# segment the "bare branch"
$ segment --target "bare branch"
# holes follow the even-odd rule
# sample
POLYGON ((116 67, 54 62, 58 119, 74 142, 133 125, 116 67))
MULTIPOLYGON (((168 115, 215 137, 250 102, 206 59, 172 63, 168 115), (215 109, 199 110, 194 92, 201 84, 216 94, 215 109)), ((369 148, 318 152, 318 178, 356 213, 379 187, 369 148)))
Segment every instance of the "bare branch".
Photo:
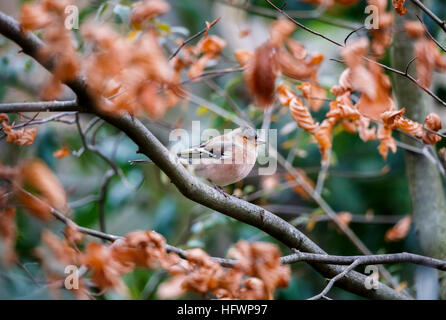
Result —
POLYGON ((324 39, 338 46, 342 47, 343 45, 340 43, 336 41, 329 38, 322 34, 307 27, 294 19, 284 11, 280 8, 275 5, 269 0, 264 0, 271 6, 283 15, 289 20, 298 26, 307 31, 324 39))
POLYGON ((209 26, 208 26, 200 31, 194 35, 183 41, 171 55, 169 58, 169 60, 173 59, 180 51, 182 48, 190 42, 197 38, 203 34, 217 23, 220 19, 220 17, 210 23, 209 26))
POLYGON ((422 20, 417 14, 416 16, 417 18, 423 26, 425 30, 425 32, 429 37, 432 41, 434 41, 437 46, 442 50, 445 52, 446 52, 446 48, 438 42, 439 41, 434 38, 436 37, 433 37, 422 20))
POLYGON ((423 11, 437 24, 438 24, 443 31, 446 32, 446 21, 445 21, 441 19, 437 16, 419 0, 410 0, 423 11))
POLYGON ((80 111, 76 100, 70 100, 68 101, 46 101, 38 102, 8 103, 4 103, 0 104, 0 113, 7 113, 30 112, 52 112, 75 111, 80 111))

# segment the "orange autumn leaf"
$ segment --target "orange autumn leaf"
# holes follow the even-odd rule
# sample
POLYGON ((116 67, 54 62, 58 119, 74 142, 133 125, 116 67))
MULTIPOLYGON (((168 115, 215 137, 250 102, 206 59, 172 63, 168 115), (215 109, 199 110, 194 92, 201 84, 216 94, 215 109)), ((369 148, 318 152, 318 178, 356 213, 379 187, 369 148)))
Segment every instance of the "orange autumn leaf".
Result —
POLYGON ((287 265, 282 265, 280 261, 280 251, 275 244, 264 242, 258 242, 250 243, 246 241, 238 241, 234 247, 229 250, 228 256, 237 260, 236 269, 240 270, 245 274, 262 280, 265 285, 267 299, 272 299, 273 297, 274 290, 279 287, 287 287, 290 277, 290 267, 287 265))
POLYGON ((29 193, 24 190, 18 189, 15 193, 19 201, 24 208, 31 214, 37 218, 43 221, 49 221, 55 218, 53 216, 51 213, 51 208, 47 201, 38 198, 29 193))
POLYGON ((215 35, 210 35, 210 36, 202 38, 198 43, 195 49, 199 52, 210 55, 211 58, 214 58, 220 54, 226 46, 226 41, 215 35))
POLYGON ((393 139, 392 134, 392 130, 381 125, 378 129, 377 133, 377 137, 380 141, 380 145, 378 147, 379 152, 383 159, 386 160, 388 155, 388 150, 392 150, 392 153, 396 153, 397 148, 396 141, 393 139))
POLYGON ((404 26, 409 37, 415 40, 414 49, 416 57, 416 69, 418 81, 421 86, 430 87, 433 73, 436 69, 441 70, 446 70, 446 60, 437 48, 437 44, 431 39, 427 37, 426 28, 420 21, 407 21, 404 26))
POLYGON ((17 257, 15 251, 15 247, 17 232, 17 228, 15 218, 16 213, 16 209, 11 207, 6 207, 0 210, 0 236, 1 244, 0 255, 7 264, 11 264, 15 262, 17 257))
POLYGON ((403 108, 397 111, 387 111, 381 114, 381 118, 384 124, 384 126, 393 130, 395 129, 399 129, 418 138, 423 137, 424 133, 423 127, 421 124, 406 118, 404 115, 405 109, 403 108))
POLYGON ((431 84, 433 72, 437 69, 440 70, 446 70, 446 61, 445 57, 441 54, 434 41, 430 39, 425 38, 421 38, 416 41, 414 46, 415 54, 417 58, 416 63, 416 69, 418 81, 420 85, 428 88, 431 84))
POLYGON ((105 246, 95 242, 91 242, 87 245, 85 253, 82 256, 82 263, 86 265, 92 272, 91 278, 94 283, 104 290, 112 289, 124 296, 127 296, 128 291, 121 277, 122 274, 128 272, 129 270, 113 258, 113 252, 110 246, 105 246))
POLYGON ((331 135, 333 128, 337 121, 335 118, 325 118, 322 122, 315 130, 313 133, 319 146, 321 154, 321 163, 325 165, 328 161, 329 153, 331 149, 332 145, 332 139, 331 135))
POLYGON ((410 215, 405 216, 405 217, 398 221, 398 223, 388 230, 387 231, 385 235, 385 240, 389 242, 402 240, 406 237, 410 229, 411 224, 412 220, 410 215))
POLYGON ((381 113, 393 109, 393 101, 390 94, 391 84, 388 76, 383 71, 382 67, 370 61, 366 66, 363 62, 367 52, 369 44, 367 38, 362 38, 353 42, 341 50, 341 54, 349 68, 349 82, 353 85, 353 89, 362 93, 360 98, 356 105, 356 107, 361 114, 374 120, 378 120, 381 113))
MULTIPOLYGON (((37 197, 52 207, 65 212, 68 210, 67 197, 65 190, 55 174, 51 170, 43 161, 37 159, 26 162, 21 166, 20 171, 21 172, 20 179, 21 184, 26 187, 29 187, 37 192, 37 197)), ((29 201, 32 197, 24 195, 23 198, 29 201)))
POLYGON ((130 21, 132 25, 138 26, 142 24, 146 20, 151 19, 160 15, 164 14, 170 10, 170 5, 163 0, 146 0, 138 4, 133 10, 130 17, 130 21))
POLYGON ((314 60, 309 56, 307 51, 303 45, 292 39, 288 39, 286 43, 288 48, 288 50, 283 46, 279 48, 278 53, 278 59, 280 66, 281 72, 285 75, 293 79, 300 80, 305 80, 309 79, 316 74, 317 70, 316 67, 319 65, 316 62, 321 59, 320 55, 314 60))
POLYGON ((404 15, 407 11, 407 10, 404 6, 405 0, 392 0, 392 3, 395 10, 399 15, 404 15))
POLYGON ((252 59, 250 59, 244 72, 245 80, 247 86, 254 99, 254 103, 261 108, 266 108, 270 107, 274 100, 275 81, 280 72, 277 57, 276 48, 268 42, 257 48, 252 59))
POLYGON ((421 22, 419 21, 408 20, 410 21, 406 21, 404 26, 407 33, 409 37, 414 38, 418 38, 424 35, 425 33, 425 28, 421 22))
POLYGON ((319 111, 322 106, 324 105, 326 97, 326 93, 324 88, 323 88, 315 81, 311 82, 313 83, 305 82, 298 86, 296 87, 302 91, 302 95, 306 100, 310 108, 314 111, 319 111))
POLYGON ((22 8, 20 12, 20 25, 22 29, 26 31, 30 30, 34 30, 41 29, 45 27, 51 23, 51 16, 45 8, 38 3, 25 3, 22 8))
POLYGON ((63 147, 53 152, 53 156, 56 158, 60 159, 70 155, 71 153, 68 147, 67 146, 63 146, 63 147))
POLYGON ((284 42, 285 40, 289 38, 296 29, 296 26, 292 22, 287 19, 277 19, 279 20, 275 20, 271 27, 270 32, 270 40, 269 42, 272 46, 277 47, 281 46, 284 42))
POLYGON ((253 53, 247 50, 241 49, 234 51, 234 55, 237 61, 241 66, 245 66, 251 60, 253 56, 253 53))
POLYGON ((11 127, 6 120, 1 123, 4 132, 7 136, 5 141, 16 144, 20 146, 27 146, 32 145, 36 137, 37 132, 36 128, 31 128, 13 129, 13 124, 11 127))
POLYGON ((359 120, 361 116, 357 109, 354 108, 352 104, 350 99, 348 98, 344 100, 338 97, 337 101, 332 101, 330 104, 330 111, 325 115, 330 118, 334 118, 337 121, 341 120, 340 119, 359 120))
MULTIPOLYGON (((441 120, 439 116, 433 113, 430 113, 425 119, 424 125, 425 123, 426 128, 435 131, 439 131, 442 127, 441 120)), ((427 131, 425 131, 422 138, 424 143, 432 145, 440 141, 441 141, 442 137, 434 133, 427 131)))
POLYGON ((292 90, 285 85, 281 84, 277 87, 277 91, 278 97, 280 102, 286 106, 289 106, 291 115, 298 125, 300 127, 306 131, 313 133, 317 126, 312 117, 310 112, 307 107, 303 105, 303 103, 292 90))
POLYGON ((330 92, 337 96, 343 95, 345 93, 354 91, 353 85, 352 82, 350 68, 346 68, 341 74, 338 81, 338 85, 333 86, 330 90, 330 92))
POLYGON ((376 128, 374 127, 370 127, 370 119, 363 116, 359 118, 360 119, 355 121, 355 124, 359 134, 360 139, 365 142, 368 141, 377 139, 376 132, 376 128))

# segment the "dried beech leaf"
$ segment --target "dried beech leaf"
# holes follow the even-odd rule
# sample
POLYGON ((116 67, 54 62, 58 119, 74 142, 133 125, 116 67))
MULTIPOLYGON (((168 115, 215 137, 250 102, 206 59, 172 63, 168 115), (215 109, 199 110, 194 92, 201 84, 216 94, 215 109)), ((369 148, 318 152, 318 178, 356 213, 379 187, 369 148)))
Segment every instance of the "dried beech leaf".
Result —
POLYGON ((36 159, 37 160, 32 160, 25 163, 21 166, 21 177, 20 175, 21 183, 25 186, 29 186, 38 193, 38 197, 51 206, 58 210, 65 211, 68 209, 66 192, 56 176, 44 162, 36 159))
POLYGON ((398 241, 404 239, 407 235, 410 229, 411 223, 411 217, 412 216, 408 215, 403 218, 395 225, 385 233, 385 240, 390 242, 393 241, 398 241))
POLYGON ((395 10, 399 15, 404 15, 407 11, 407 10, 404 6, 405 0, 392 0, 392 3, 395 10))
POLYGON ((274 97, 275 81, 280 72, 277 61, 277 51, 275 47, 269 43, 266 43, 256 49, 253 57, 247 65, 244 73, 245 77, 245 81, 254 99, 254 103, 261 108, 267 108, 274 102, 274 97))
POLYGON ((0 210, 0 235, 1 245, 0 256, 2 257, 2 261, 5 261, 8 265, 14 263, 17 257, 15 250, 15 246, 17 233, 16 221, 15 220, 16 209, 11 207, 6 207, 0 210))
POLYGON ((169 4, 163 0, 145 0, 135 7, 132 11, 130 19, 131 24, 137 26, 141 25, 145 20, 151 19, 160 15, 164 14, 170 10, 169 4))

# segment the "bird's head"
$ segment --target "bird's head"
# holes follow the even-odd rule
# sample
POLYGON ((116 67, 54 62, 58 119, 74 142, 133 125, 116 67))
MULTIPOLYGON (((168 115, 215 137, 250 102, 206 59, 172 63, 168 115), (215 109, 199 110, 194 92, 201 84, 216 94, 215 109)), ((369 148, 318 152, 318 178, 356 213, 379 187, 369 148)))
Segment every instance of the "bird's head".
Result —
POLYGON ((261 145, 266 143, 266 142, 258 137, 257 132, 256 130, 248 126, 243 126, 233 131, 233 135, 238 138, 242 139, 243 144, 252 144, 256 146, 261 145))

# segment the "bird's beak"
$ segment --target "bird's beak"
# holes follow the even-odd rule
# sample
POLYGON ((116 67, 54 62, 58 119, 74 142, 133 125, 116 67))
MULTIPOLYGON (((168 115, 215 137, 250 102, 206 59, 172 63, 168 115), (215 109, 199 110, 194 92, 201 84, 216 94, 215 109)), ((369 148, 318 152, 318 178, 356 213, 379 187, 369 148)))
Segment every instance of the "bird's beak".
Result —
POLYGON ((257 139, 256 141, 256 145, 262 145, 266 144, 266 141, 261 139, 257 139))

